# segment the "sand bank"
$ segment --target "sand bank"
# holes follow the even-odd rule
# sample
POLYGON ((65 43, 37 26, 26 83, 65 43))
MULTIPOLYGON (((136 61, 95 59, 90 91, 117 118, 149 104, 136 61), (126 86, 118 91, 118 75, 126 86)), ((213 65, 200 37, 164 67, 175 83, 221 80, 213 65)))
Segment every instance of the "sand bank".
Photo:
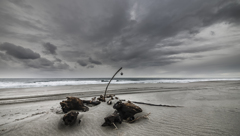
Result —
POLYGON ((149 103, 175 105, 184 106, 179 108, 157 107, 138 104, 144 111, 136 116, 140 116, 151 112, 149 119, 142 119, 131 124, 124 122, 121 124, 117 124, 119 130, 114 130, 114 127, 101 127, 105 117, 111 114, 115 110, 105 103, 90 108, 89 112, 80 112, 78 118, 83 121, 79 124, 77 123, 71 127, 63 125, 62 118, 64 114, 59 113, 61 112, 59 102, 67 96, 76 96, 82 99, 90 99, 90 97, 102 94, 106 86, 104 85, 92 85, 70 86, 18 89, 1 89, 0 92, 0 135, 75 135, 117 135, 128 136, 164 135, 222 135, 240 135, 240 131, 238 128, 240 124, 240 81, 220 81, 216 82, 206 82, 175 84, 136 84, 110 85, 108 93, 117 94, 118 98, 149 103))

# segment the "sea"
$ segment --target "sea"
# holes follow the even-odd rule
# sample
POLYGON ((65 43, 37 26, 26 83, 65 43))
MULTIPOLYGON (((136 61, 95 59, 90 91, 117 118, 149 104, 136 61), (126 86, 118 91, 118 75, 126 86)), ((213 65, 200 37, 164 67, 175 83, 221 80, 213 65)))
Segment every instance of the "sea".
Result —
MULTIPOLYGON (((0 89, 3 88, 23 88, 42 87, 56 86, 75 85, 80 85, 99 84, 107 84, 110 80, 110 78, 0 78, 0 89)), ((240 78, 114 78, 111 82, 111 84, 130 84, 149 83, 154 83, 152 84, 161 83, 188 83, 193 82, 212 81, 216 81, 235 80, 240 80, 240 78)))

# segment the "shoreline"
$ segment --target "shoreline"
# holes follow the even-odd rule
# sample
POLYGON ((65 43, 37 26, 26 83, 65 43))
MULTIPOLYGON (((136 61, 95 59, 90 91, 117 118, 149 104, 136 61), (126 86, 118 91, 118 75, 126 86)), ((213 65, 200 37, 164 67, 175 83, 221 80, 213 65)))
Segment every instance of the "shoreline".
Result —
MULTIPOLYGON (((91 97, 98 96, 104 93, 106 85, 104 84, 92 84, 88 85, 78 85, 56 86, 47 87, 29 88, 14 88, 0 89, 0 105, 8 104, 21 103, 38 101, 57 100, 66 98, 66 96, 87 97, 91 97)), ((180 83, 148 83, 126 84, 110 84, 107 93, 119 95, 120 94, 144 93, 160 92, 181 91, 185 91, 183 90, 190 87, 196 90, 198 88, 204 88, 202 87, 209 83, 221 85, 223 83, 240 83, 240 81, 200 81, 202 82, 180 83), (148 90, 147 92, 143 90, 148 90)))

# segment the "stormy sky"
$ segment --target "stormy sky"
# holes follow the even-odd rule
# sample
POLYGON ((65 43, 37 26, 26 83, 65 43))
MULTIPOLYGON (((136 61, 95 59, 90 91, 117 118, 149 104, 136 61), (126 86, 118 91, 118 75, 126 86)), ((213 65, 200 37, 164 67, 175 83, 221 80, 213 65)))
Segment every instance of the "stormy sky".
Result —
POLYGON ((124 77, 175 77, 179 78, 190 77, 194 78, 201 77, 240 77, 240 0, 127 0, 0 0, 0 78, 57 77, 81 78, 86 77, 111 77, 121 66, 123 69, 124 77))

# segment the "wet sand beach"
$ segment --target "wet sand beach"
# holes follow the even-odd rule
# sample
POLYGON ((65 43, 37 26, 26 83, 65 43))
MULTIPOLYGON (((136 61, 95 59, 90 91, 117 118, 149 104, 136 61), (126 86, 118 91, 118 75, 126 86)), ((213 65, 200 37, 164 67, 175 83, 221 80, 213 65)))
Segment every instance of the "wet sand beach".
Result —
POLYGON ((131 124, 126 122, 117 125, 118 129, 116 130, 112 127, 103 127, 100 125, 104 122, 104 118, 114 112, 113 105, 108 105, 102 102, 100 105, 89 107, 89 112, 79 112, 78 119, 81 119, 81 124, 76 123, 72 126, 65 126, 62 121, 63 113, 61 113, 60 102, 68 96, 74 96, 89 101, 91 97, 98 96, 104 93, 106 85, 85 85, 29 88, 0 89, 0 135, 13 136, 25 135, 29 136, 36 135, 66 136, 76 135, 97 136, 111 135, 132 136, 156 136, 160 135, 165 136, 180 135, 181 136, 191 135, 206 136, 211 135, 222 136, 231 135, 235 136, 240 135, 240 81, 216 81, 214 82, 177 83, 145 84, 114 84, 109 86, 108 94, 114 94, 121 99, 156 104, 161 104, 181 106, 176 108, 166 107, 152 106, 141 104, 135 104, 142 108, 143 112, 135 115, 136 117, 151 113, 148 119, 141 119, 131 124))

